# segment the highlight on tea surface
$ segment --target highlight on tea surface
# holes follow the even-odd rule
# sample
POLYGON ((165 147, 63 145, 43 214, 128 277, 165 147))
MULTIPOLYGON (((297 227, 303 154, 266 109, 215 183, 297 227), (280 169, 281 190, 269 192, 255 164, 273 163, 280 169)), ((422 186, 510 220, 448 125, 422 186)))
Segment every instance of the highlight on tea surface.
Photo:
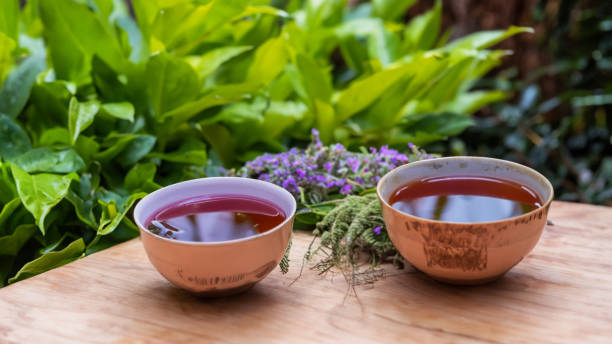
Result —
POLYGON ((397 189, 389 201, 393 208, 417 217, 433 220, 451 222, 465 222, 463 223, 494 221, 517 216, 527 213, 542 206, 542 201, 533 190, 528 187, 509 180, 491 177, 475 176, 446 176, 440 177, 426 178, 410 183, 397 189))
POLYGON ((240 195, 216 195, 203 198, 188 199, 166 207, 154 215, 146 228, 152 233, 165 238, 182 241, 197 242, 219 242, 240 239, 256 235, 267 231, 279 225, 286 219, 286 215, 277 207, 266 200, 240 195))

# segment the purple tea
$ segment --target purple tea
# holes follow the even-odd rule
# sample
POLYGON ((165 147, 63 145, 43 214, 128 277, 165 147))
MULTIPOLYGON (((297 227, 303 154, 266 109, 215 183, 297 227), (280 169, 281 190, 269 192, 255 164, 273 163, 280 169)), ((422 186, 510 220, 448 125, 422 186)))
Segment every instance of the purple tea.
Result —
POLYGON ((253 196, 231 195, 216 195, 184 200, 168 206, 159 211, 148 221, 147 228, 150 232, 165 238, 183 241, 196 242, 216 242, 232 240, 253 236, 267 231, 281 224, 286 218, 284 212, 268 201, 253 196))

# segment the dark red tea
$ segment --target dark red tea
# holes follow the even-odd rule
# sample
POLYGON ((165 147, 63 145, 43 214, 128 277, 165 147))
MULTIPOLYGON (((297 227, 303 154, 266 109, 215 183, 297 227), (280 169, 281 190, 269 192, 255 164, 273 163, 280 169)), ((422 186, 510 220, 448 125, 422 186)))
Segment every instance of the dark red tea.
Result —
POLYGON ((483 222, 499 220, 520 215, 541 207, 542 201, 532 189, 511 181, 490 177, 468 176, 452 176, 427 178, 400 187, 391 197, 389 201, 393 208, 418 217, 433 220, 452 222, 483 222))
POLYGON ((194 242, 215 242, 232 240, 252 236, 270 230, 283 222, 287 216, 274 205, 262 199, 238 195, 215 195, 204 198, 190 199, 171 205, 160 211, 150 220, 147 229, 157 235, 171 239, 194 242))

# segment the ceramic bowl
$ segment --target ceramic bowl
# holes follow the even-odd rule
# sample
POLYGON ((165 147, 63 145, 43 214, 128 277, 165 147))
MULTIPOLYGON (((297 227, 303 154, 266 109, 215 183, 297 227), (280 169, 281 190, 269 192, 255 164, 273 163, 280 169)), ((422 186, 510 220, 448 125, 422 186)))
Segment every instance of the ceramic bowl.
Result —
POLYGON ((203 296, 211 296, 228 295, 246 290, 269 274, 279 263, 288 244, 292 229, 296 208, 295 198, 287 191, 271 183, 253 179, 229 177, 214 177, 187 181, 168 186, 149 194, 138 203, 134 211, 134 220, 140 230, 142 243, 150 262, 167 280, 176 286, 203 296), (250 237, 227 241, 215 242, 188 242, 169 239, 157 236, 144 228, 156 213, 170 205, 183 200, 207 195, 242 195, 264 199, 274 204, 285 213, 286 219, 278 226, 265 232, 250 237))
POLYGON ((385 223, 392 242, 402 255, 406 259, 415 267, 436 280, 454 284, 477 284, 489 282, 501 276, 524 258, 536 245, 547 222, 547 214, 553 198, 553 188, 549 181, 535 170, 513 162, 483 157, 448 157, 414 162, 399 167, 391 171, 382 178, 377 187, 377 193, 382 206, 385 223), (397 189, 411 182, 425 178, 447 176, 474 176, 493 177, 513 181, 531 188, 543 202, 543 206, 522 215, 492 222, 461 223, 437 221, 416 217, 392 208, 388 200, 397 189))

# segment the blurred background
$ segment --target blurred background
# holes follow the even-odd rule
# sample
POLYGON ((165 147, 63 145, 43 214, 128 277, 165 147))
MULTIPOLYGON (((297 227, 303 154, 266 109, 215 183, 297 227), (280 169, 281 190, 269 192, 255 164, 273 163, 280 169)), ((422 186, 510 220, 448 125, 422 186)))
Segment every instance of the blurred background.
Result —
MULTIPOLYGON (((493 104, 475 113, 475 125, 467 129, 460 135, 442 144, 432 144, 429 149, 446 155, 461 154, 489 156, 512 160, 531 166, 546 175, 554 185, 557 199, 612 205, 612 2, 592 0, 575 1, 561 0, 455 0, 444 1, 443 26, 452 29, 452 36, 461 36, 475 31, 505 28, 511 25, 534 27, 535 33, 514 36, 500 44, 500 48, 513 50, 513 54, 505 57, 501 66, 492 71, 480 82, 484 85, 513 92, 512 97, 504 102, 493 104)), ((410 17, 431 6, 434 1, 419 1, 405 16, 410 17)))

